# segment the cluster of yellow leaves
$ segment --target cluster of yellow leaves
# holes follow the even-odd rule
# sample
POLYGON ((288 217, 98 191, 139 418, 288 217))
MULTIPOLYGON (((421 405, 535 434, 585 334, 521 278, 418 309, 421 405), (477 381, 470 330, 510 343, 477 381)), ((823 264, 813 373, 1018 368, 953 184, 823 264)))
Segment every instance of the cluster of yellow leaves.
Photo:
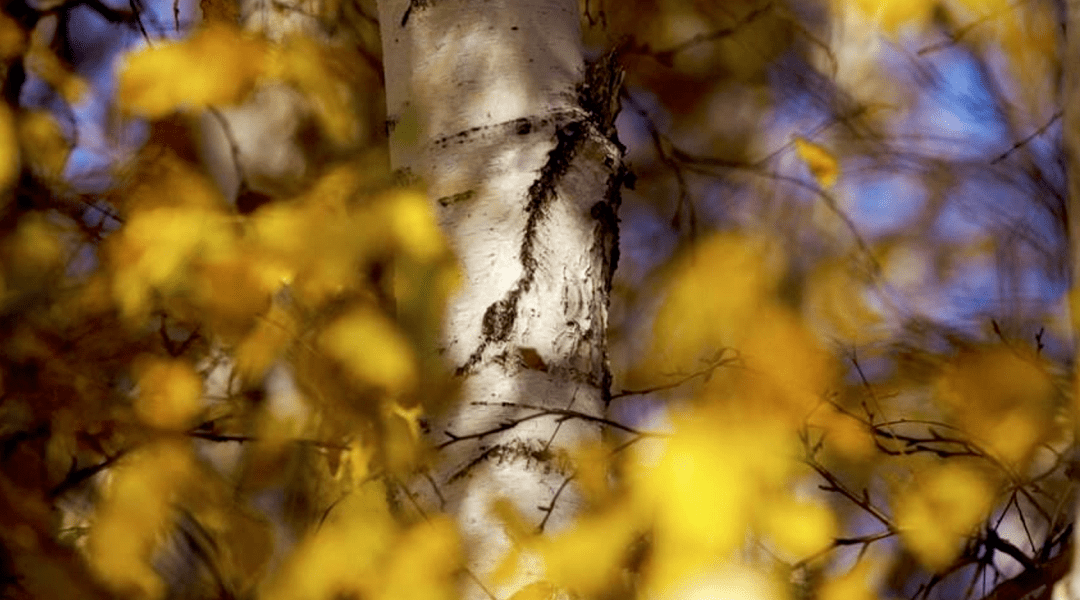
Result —
POLYGON ((315 118, 324 134, 340 148, 356 141, 361 128, 356 111, 354 95, 347 82, 357 79, 351 55, 302 36, 290 36, 278 45, 272 45, 220 20, 212 20, 188 39, 158 45, 127 54, 122 60, 118 76, 118 96, 121 109, 131 115, 153 119, 161 118, 176 112, 194 113, 213 106, 231 105, 243 101, 257 86, 275 81, 287 84, 302 92, 310 101, 315 118))
POLYGON ((99 504, 91 526, 86 549, 90 565, 102 580, 115 590, 131 597, 154 599, 165 597, 165 586, 158 573, 151 567, 150 560, 165 529, 171 523, 173 503, 190 483, 196 469, 189 448, 177 441, 162 440, 143 447, 125 457, 114 467, 104 498, 99 504))
POLYGON ((776 241, 721 233, 693 248, 675 269, 670 286, 653 326, 653 345, 648 357, 648 365, 640 370, 640 376, 650 378, 682 372, 706 362, 720 350, 735 349, 743 368, 718 371, 709 381, 702 396, 718 403, 729 397, 747 414, 768 420, 780 419, 792 423, 802 423, 820 403, 821 394, 826 391, 837 373, 832 358, 792 309, 779 300, 778 287, 785 268, 776 241))
POLYGON ((352 493, 336 506, 321 527, 301 543, 278 572, 264 582, 261 596, 267 600, 322 600, 350 596, 382 600, 450 600, 456 596, 455 574, 460 567, 459 559, 461 555, 456 530, 449 518, 442 517, 402 530, 391 514, 381 484, 369 482, 352 493))
POLYGON ((266 49, 263 44, 241 33, 239 29, 220 23, 212 23, 186 40, 159 45, 126 55, 119 69, 118 92, 121 108, 134 115, 150 118, 160 118, 180 109, 197 110, 213 105, 234 103, 245 97, 254 87, 256 80, 264 70, 266 49))

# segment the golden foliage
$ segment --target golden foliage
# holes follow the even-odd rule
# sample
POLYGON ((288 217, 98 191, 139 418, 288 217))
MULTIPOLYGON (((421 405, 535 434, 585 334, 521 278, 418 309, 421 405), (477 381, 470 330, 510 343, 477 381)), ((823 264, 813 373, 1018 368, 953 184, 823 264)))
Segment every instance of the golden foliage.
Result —
POLYGON ((214 21, 185 41, 165 44, 143 49, 125 56, 119 68, 118 93, 121 108, 130 114, 148 118, 160 118, 180 110, 197 110, 213 105, 230 104, 242 100, 254 87, 257 79, 265 69, 265 50, 262 44, 244 35, 237 28, 214 21))
POLYGON ((190 450, 179 442, 162 441, 144 447, 128 456, 115 469, 105 497, 96 511, 87 542, 87 552, 91 567, 107 586, 132 597, 151 599, 164 598, 165 584, 151 566, 152 552, 172 517, 172 503, 188 484, 195 471, 190 450))

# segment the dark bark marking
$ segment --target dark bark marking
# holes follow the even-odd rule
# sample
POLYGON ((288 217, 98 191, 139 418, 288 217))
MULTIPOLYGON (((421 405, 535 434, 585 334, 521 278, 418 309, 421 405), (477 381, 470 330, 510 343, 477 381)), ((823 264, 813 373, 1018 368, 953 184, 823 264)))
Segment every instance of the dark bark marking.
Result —
POLYGON ((530 290, 533 283, 538 262, 535 256, 535 245, 539 224, 545 215, 548 202, 555 197, 555 188, 567 171, 588 133, 587 123, 580 121, 571 121, 556 129, 556 145, 548 154, 547 160, 541 169, 539 175, 527 191, 527 203, 525 209, 528 215, 518 258, 522 265, 522 274, 503 298, 493 303, 486 309, 482 322, 482 341, 466 362, 455 371, 458 376, 463 375, 479 362, 489 343, 505 341, 512 331, 516 319, 518 302, 522 295, 530 290))
POLYGON ((441 197, 436 200, 436 201, 440 206, 445 207, 472 199, 476 194, 475 190, 469 190, 455 194, 441 197))
POLYGON ((400 25, 403 29, 405 27, 414 9, 421 10, 428 8, 432 3, 433 0, 410 0, 409 4, 402 16, 400 25))

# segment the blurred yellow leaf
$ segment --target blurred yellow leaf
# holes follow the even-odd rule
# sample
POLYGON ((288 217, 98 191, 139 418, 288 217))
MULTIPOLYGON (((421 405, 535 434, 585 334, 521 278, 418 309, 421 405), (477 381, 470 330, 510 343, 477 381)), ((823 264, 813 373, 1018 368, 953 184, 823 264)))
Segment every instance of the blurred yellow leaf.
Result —
POLYGON ((537 544, 546 568, 546 577, 559 588, 573 591, 582 597, 596 597, 604 590, 610 588, 618 579, 622 563, 636 533, 633 515, 626 507, 617 506, 598 514, 579 516, 573 526, 550 538, 544 539, 537 544))
POLYGON ((246 382, 259 382, 295 335, 297 325, 293 313, 281 303, 275 302, 263 316, 259 317, 253 330, 241 340, 234 353, 237 373, 246 382))
POLYGON ((914 483, 898 495, 893 503, 897 524, 903 544, 928 568, 937 572, 945 569, 959 556, 965 539, 988 515, 993 505, 995 492, 993 486, 979 472, 959 464, 943 464, 914 473, 914 483))
POLYGON ((425 195, 411 190, 401 190, 384 201, 384 219, 391 229, 393 236, 407 256, 421 262, 431 262, 443 256, 447 249, 444 237, 435 219, 435 215, 425 195))
MULTIPOLYGON (((345 596, 377 598, 380 584, 384 580, 386 555, 394 543, 397 534, 395 521, 386 502, 385 490, 380 481, 370 481, 353 491, 336 504, 320 527, 301 542, 274 575, 263 580, 259 597, 268 600, 331 600, 345 596)), ((450 547, 444 536, 431 543, 436 549, 450 547)))
POLYGON ((938 381, 937 396, 964 429, 997 456, 1010 465, 1022 465, 1028 460, 1034 447, 1045 440, 1051 426, 1055 388, 1046 368, 1034 351, 1027 347, 999 345, 966 350, 949 362, 938 381))
POLYGON ((39 276, 61 265, 65 253, 64 246, 61 236, 62 230, 48 221, 46 215, 39 213, 31 213, 22 217, 15 232, 5 242, 9 267, 14 273, 26 276, 39 276))
POLYGON ((320 346, 332 357, 339 361, 360 385, 379 387, 393 393, 405 393, 416 385, 418 375, 412 350, 407 341, 394 324, 370 307, 358 307, 332 323, 324 330, 319 339, 320 346))
POLYGON ((24 52, 26 48, 27 37, 25 32, 14 19, 6 15, 0 15, 0 60, 4 61, 8 61, 16 57, 24 52))
POLYGON ((784 271, 783 254, 775 249, 772 240, 720 233, 691 249, 678 263, 653 326, 653 350, 647 354, 649 362, 641 368, 649 374, 683 372, 696 368, 703 357, 715 355, 721 348, 734 346, 753 331, 758 311, 769 302, 784 271))
POLYGON ((37 173, 46 177, 57 178, 61 176, 67 163, 71 145, 64 137, 59 126, 51 115, 46 111, 26 111, 18 121, 18 133, 22 155, 30 167, 37 173))
POLYGON ((452 600, 459 597, 456 578, 462 562, 462 550, 455 525, 447 515, 436 515, 431 520, 412 527, 395 544, 389 559, 389 563, 383 571, 385 582, 381 587, 380 593, 374 597, 383 600, 452 600))
POLYGON ((876 600, 878 597, 874 590, 880 569, 878 563, 871 558, 861 558, 851 570, 843 575, 828 580, 819 588, 817 600, 876 600))
MULTIPOLYGON (((19 138, 15 118, 10 107, 5 104, 0 109, 0 190, 5 190, 12 186, 15 182, 20 170, 20 161, 19 138)), ((2 31, 0 31, 0 44, 2 44, 2 31)))
POLYGON ((143 359, 136 364, 136 373, 138 389, 138 396, 135 402, 135 411, 140 420, 153 427, 163 429, 183 430, 190 426, 193 419, 202 408, 202 381, 191 365, 182 360, 164 359, 155 357, 143 359))
POLYGON ((336 144, 347 145, 356 139, 360 131, 360 124, 356 117, 355 101, 346 82, 355 77, 355 69, 339 56, 344 51, 329 47, 305 36, 294 35, 287 38, 282 45, 271 54, 267 75, 291 84, 304 93, 312 102, 316 117, 324 133, 336 144))
POLYGON ((633 504, 638 514, 654 522, 653 550, 648 573, 648 586, 668 590, 733 552, 745 539, 751 523, 762 504, 760 496, 785 484, 793 465, 788 445, 792 440, 778 424, 741 422, 736 426, 725 426, 733 417, 720 408, 711 405, 706 409, 675 417, 675 433, 666 441, 659 460, 634 462, 629 470, 633 504))
POLYGON ((800 502, 790 498, 784 498, 769 502, 763 512, 761 529, 776 546, 782 560, 794 562, 809 558, 829 547, 837 533, 836 519, 831 510, 819 504, 800 502))
POLYGON ((835 185, 840 173, 839 164, 835 156, 823 147, 813 142, 804 139, 796 136, 794 143, 798 155, 806 164, 821 186, 827 189, 835 185))
POLYGON ((158 208, 137 212, 130 216, 118 234, 110 240, 113 275, 113 295, 125 318, 136 319, 145 316, 152 291, 171 293, 183 289, 191 283, 188 269, 192 260, 198 256, 210 254, 208 250, 213 244, 229 238, 229 230, 222 214, 196 207, 188 208, 158 208))
POLYGON ((546 581, 538 581, 527 585, 515 592, 508 600, 556 600, 558 597, 558 590, 554 585, 546 581))
MULTIPOLYGON (((933 0, 855 0, 852 4, 869 17, 877 21, 884 32, 894 36, 904 27, 920 29, 930 22, 937 3, 933 0)), ((841 5, 848 0, 833 0, 836 4, 841 5)))
POLYGON ((151 565, 153 552, 171 518, 173 502, 195 472, 190 449, 179 442, 161 441, 141 448, 122 458, 114 469, 102 501, 98 506, 91 525, 86 550, 90 566, 109 587, 129 597, 159 599, 165 596, 165 584, 151 565))
POLYGON ((118 95, 120 106, 129 113, 146 118, 160 118, 178 110, 197 110, 213 105, 234 103, 243 99, 253 88, 264 67, 264 48, 261 43, 243 35, 237 28, 215 21, 197 32, 187 40, 159 45, 130 53, 122 59, 118 72, 118 95))

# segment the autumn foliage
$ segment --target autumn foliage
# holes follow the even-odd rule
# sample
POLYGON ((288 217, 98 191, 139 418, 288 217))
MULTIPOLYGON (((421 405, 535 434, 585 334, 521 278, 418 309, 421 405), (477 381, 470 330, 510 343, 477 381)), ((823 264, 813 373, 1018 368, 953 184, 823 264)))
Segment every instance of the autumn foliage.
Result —
MULTIPOLYGON (((932 240, 927 232, 948 200, 927 200, 907 233, 862 236, 853 217, 859 185, 848 166, 865 167, 911 124, 917 88, 868 97, 869 83, 844 93, 847 68, 893 69, 880 52, 852 57, 828 49, 826 20, 876 36, 869 46, 913 44, 934 32, 964 53, 993 52, 1015 126, 1026 133, 1052 118, 1056 22, 1048 3, 983 0, 765 3, 652 0, 582 3, 587 40, 621 47, 628 72, 627 123, 645 149, 630 148, 638 181, 623 228, 645 228, 633 214, 661 215, 671 251, 638 248, 624 235, 624 271, 613 292, 615 385, 605 441, 565 457, 587 501, 573 527, 541 534, 532 518, 503 503, 491 506, 515 543, 491 581, 511 581, 523 561, 542 561, 548 578, 521 588, 513 600, 548 599, 562 589, 582 598, 792 598, 980 597, 1022 572, 1041 574, 1044 586, 1063 574, 1072 516, 1074 414, 1068 325, 1055 325, 1051 308, 1022 319, 993 313, 966 329, 900 305, 913 264, 933 279, 939 266, 984 257, 990 239, 932 240), (767 97, 769 69, 789 53, 831 84, 830 126, 759 127, 783 99, 767 97), (692 198, 708 187, 686 182, 707 175, 744 201, 719 218, 692 198), (731 98, 750 118, 711 124, 731 98)), ((422 188, 395 180, 359 103, 382 92, 343 84, 363 64, 358 50, 300 36, 273 43, 216 17, 177 40, 154 42, 119 58, 112 119, 151 123, 145 143, 116 162, 107 192, 85 194, 63 178, 76 143, 52 111, 22 106, 14 94, 0 111, 0 410, 0 586, 10 598, 209 598, 438 600, 455 598, 466 553, 450 516, 430 513, 414 522, 401 518, 402 486, 439 457, 426 432, 427 419, 454 401, 455 380, 436 352, 444 302, 463 283, 422 188), (329 148, 292 191, 244 212, 223 196, 200 159, 198 117, 272 84, 298 91, 311 106, 310 139, 329 148)), ((26 22, 0 18, 0 60, 36 75, 71 105, 89 86, 26 22)), ((947 198, 963 171, 926 157, 926 197, 947 198)))

